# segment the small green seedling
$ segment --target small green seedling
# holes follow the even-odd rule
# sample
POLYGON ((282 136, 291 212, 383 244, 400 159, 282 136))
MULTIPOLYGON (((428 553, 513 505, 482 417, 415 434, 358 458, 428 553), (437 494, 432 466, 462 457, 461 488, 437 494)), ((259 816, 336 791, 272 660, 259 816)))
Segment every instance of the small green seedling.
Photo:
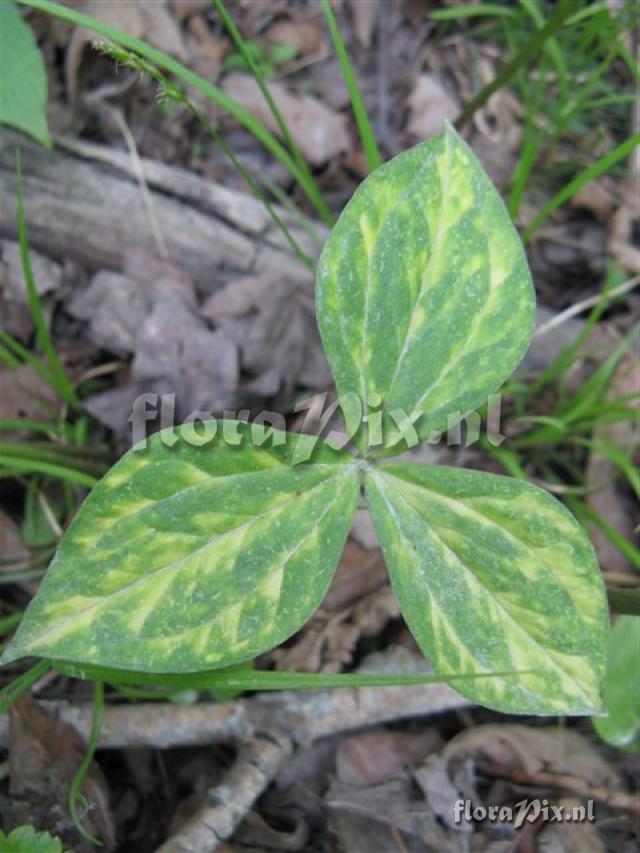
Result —
POLYGON ((6 834, 0 829, 0 852, 5 853, 63 853, 63 847, 61 841, 46 832, 38 832, 32 825, 23 825, 6 834))
POLYGON ((241 421, 210 421, 162 431, 127 453, 94 488, 65 535, 47 574, 3 660, 34 656, 77 666, 150 674, 202 673, 239 664, 284 641, 309 619, 326 594, 349 531, 361 489, 365 492, 399 603, 413 636, 438 673, 496 674, 460 681, 459 690, 471 700, 505 712, 544 714, 598 714, 607 648, 608 612, 602 579, 587 535, 569 512, 550 495, 529 483, 477 471, 385 459, 451 426, 495 392, 520 362, 533 331, 535 300, 524 250, 498 195, 469 148, 449 125, 439 136, 404 153, 374 171, 358 189, 328 238, 317 271, 317 319, 355 452, 350 453, 334 435, 323 441, 241 421))
POLYGON ((263 78, 273 77, 276 73, 279 65, 297 58, 298 52, 296 47, 287 43, 277 43, 265 50, 258 42, 250 41, 244 41, 244 50, 250 55, 249 61, 244 57, 241 52, 233 52, 223 60, 222 67, 224 71, 252 71, 248 62, 253 60, 263 78))

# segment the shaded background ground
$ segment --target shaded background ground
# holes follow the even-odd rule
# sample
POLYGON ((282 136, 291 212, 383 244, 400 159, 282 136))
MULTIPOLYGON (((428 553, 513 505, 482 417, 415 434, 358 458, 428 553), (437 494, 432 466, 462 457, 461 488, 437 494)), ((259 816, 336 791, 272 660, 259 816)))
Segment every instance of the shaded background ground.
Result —
MULTIPOLYGON (((49 86, 48 124, 58 143, 52 153, 21 139, 28 227, 35 277, 58 353, 79 391, 83 406, 70 412, 20 351, 0 371, 0 420, 32 419, 48 425, 59 465, 95 477, 128 447, 131 401, 141 393, 175 394, 178 418, 191 411, 277 410, 294 430, 303 427, 297 404, 316 393, 334 394, 314 323, 312 275, 294 254, 219 143, 187 105, 158 99, 156 82, 92 49, 90 33, 41 14, 27 13, 46 61, 49 86)), ((637 848, 637 766, 632 755, 600 742, 589 721, 515 719, 468 706, 442 712, 433 695, 415 696, 403 711, 381 692, 377 709, 347 734, 339 706, 321 737, 274 762, 267 790, 252 807, 250 796, 226 850, 632 850, 637 848), (536 796, 579 805, 597 792, 596 823, 452 824, 452 804, 462 796, 478 804, 509 803, 536 796)), ((588 527, 609 585, 624 590, 638 587, 633 467, 637 460, 637 425, 631 413, 611 423, 611 407, 638 403, 638 354, 632 345, 608 362, 638 315, 638 149, 574 192, 532 233, 527 245, 544 325, 519 373, 504 391, 501 430, 509 439, 497 449, 485 440, 469 446, 425 445, 418 458, 525 476, 561 496, 588 527), (577 349, 558 368, 557 355, 580 333, 590 308, 606 289, 619 288, 577 349), (590 394, 576 416, 574 402, 586 387, 590 394)), ((560 189, 637 131, 637 24, 630 4, 611 3, 606 25, 588 16, 564 30, 471 116, 462 131, 495 181, 523 233, 560 189)), ((461 4, 348 0, 333 5, 384 158, 436 133, 538 32, 556 4, 499 4, 503 12, 444 20, 434 12, 459 10, 461 4)), ((254 0, 228 4, 333 215, 338 214, 368 170, 343 77, 318 3, 254 0)), ((113 751, 99 751, 90 782, 93 829, 120 851, 153 851, 204 805, 236 755, 231 729, 211 746, 155 743, 154 706, 149 706, 149 731, 129 748, 116 736, 113 751)), ((367 514, 361 511, 328 597, 305 630, 257 662, 260 668, 330 672, 366 667, 411 671, 421 665, 414 642, 400 617, 367 514)), ((15 458, 36 460, 17 474, 8 460, 0 487, 3 599, 8 634, 34 591, 58 539, 86 491, 72 480, 43 475, 33 433, 17 429, 4 435, 15 458)), ((6 827, 25 822, 60 834, 74 850, 93 849, 77 835, 66 812, 67 787, 84 749, 73 728, 53 720, 62 707, 23 701, 6 733, 1 806, 6 827)), ((68 3, 157 46, 217 84, 275 132, 276 127, 246 66, 209 1, 68 3)), ((281 212, 303 250, 315 258, 327 227, 287 172, 250 133, 198 92, 189 92, 194 103, 281 212)), ((14 132, 3 129, 0 155, 1 329, 33 352, 34 332, 15 236, 14 132)), ((83 706, 92 696, 86 683, 46 676, 32 690, 37 699, 83 706)), ((192 693, 174 698, 174 713, 212 696, 192 693)), ((132 708, 137 701, 113 690, 108 700, 132 708)), ((244 776, 230 795, 240 801, 244 776)))

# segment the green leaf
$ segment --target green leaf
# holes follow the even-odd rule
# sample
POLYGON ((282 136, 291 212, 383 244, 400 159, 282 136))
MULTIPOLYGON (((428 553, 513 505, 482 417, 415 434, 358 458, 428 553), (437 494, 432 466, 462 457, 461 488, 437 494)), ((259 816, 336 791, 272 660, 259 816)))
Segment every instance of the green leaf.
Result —
POLYGON ((604 587, 594 553, 586 534, 571 514, 550 495, 529 483, 476 471, 406 463, 389 463, 367 473, 366 488, 371 510, 402 612, 418 644, 438 672, 521 671, 521 675, 464 683, 456 689, 475 702, 506 712, 545 714, 590 714, 600 710, 600 687, 605 667, 608 614, 604 587))
POLYGON ((43 60, 32 31, 28 25, 22 18, 14 4, 8 0, 4 0, 0 5, 0 122, 14 127, 27 133, 47 147, 51 147, 51 139, 48 132, 46 120, 47 83, 43 60))
POLYGON ((170 430, 152 436, 146 449, 132 448, 95 487, 70 526, 37 595, 3 658, 7 661, 29 655, 144 672, 169 673, 214 669, 249 659, 286 639, 307 621, 324 596, 348 534, 359 490, 357 473, 349 455, 318 445, 311 463, 292 467, 290 461, 299 442, 315 442, 314 437, 272 431, 273 447, 264 427, 231 421, 209 421, 208 429, 218 428, 215 438, 197 448, 187 440, 194 437, 194 426, 175 429, 176 445, 165 446, 170 430))
POLYGON ((617 618, 612 628, 610 636, 608 665, 604 692, 606 717, 595 717, 592 721, 595 728, 601 738, 611 745, 628 749, 637 749, 640 745, 640 617, 623 615, 617 618))
POLYGON ((25 825, 16 828, 7 836, 0 829, 0 850, 4 853, 62 853, 62 842, 46 832, 37 832, 32 825, 25 825))
MULTIPOLYGON (((364 403, 369 395, 379 395, 384 407, 383 430, 384 448, 374 448, 375 455, 383 455, 403 436, 391 414, 397 409, 418 420, 415 425, 419 439, 426 440, 432 431, 441 431, 486 400, 514 370, 527 348, 534 324, 534 294, 523 248, 500 198, 472 152, 450 125, 439 136, 402 154, 373 172, 360 186, 333 229, 318 263, 317 310, 321 334, 340 397, 354 391, 364 403)), ((355 438, 361 450, 367 446, 367 437, 361 434, 355 438)), ((397 442, 393 454, 407 449, 397 442)))

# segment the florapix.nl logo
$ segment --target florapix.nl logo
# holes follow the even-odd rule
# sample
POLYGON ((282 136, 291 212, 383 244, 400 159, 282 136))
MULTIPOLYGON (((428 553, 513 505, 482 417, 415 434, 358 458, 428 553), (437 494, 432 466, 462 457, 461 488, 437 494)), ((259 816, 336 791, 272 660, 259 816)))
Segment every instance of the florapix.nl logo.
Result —
POLYGON ((490 822, 509 823, 516 829, 522 827, 525 822, 533 823, 539 821, 547 823, 593 822, 595 818, 593 800, 587 800, 585 805, 574 805, 570 807, 562 804, 552 804, 546 799, 539 799, 523 799, 513 805, 492 805, 488 806, 478 805, 474 806, 471 800, 456 800, 453 809, 453 818, 455 824, 474 821, 479 822, 490 822))
MULTIPOLYGON (((321 441, 340 451, 366 429, 366 446, 374 451, 380 447, 399 453, 412 449, 424 441, 433 445, 445 441, 447 446, 471 446, 481 439, 483 425, 487 441, 496 448, 506 439, 500 431, 502 398, 498 393, 490 396, 481 415, 478 411, 450 412, 443 416, 441 429, 430 429, 425 439, 420 429, 424 412, 408 413, 399 407, 387 412, 378 394, 370 394, 364 402, 353 392, 332 401, 326 391, 300 401, 292 408, 295 415, 306 413, 298 432, 304 439, 294 457, 296 463, 308 461, 317 442, 321 441), (338 418, 341 426, 336 428, 338 418)), ((162 442, 171 447, 180 440, 199 448, 219 440, 230 445, 239 445, 247 433, 247 428, 240 431, 243 424, 249 425, 250 438, 256 446, 277 446, 285 443, 286 419, 281 413, 265 410, 253 415, 249 409, 226 411, 218 418, 208 411, 192 411, 176 427, 176 394, 143 393, 135 399, 130 416, 132 445, 135 450, 145 450, 151 424, 159 425, 162 442)))

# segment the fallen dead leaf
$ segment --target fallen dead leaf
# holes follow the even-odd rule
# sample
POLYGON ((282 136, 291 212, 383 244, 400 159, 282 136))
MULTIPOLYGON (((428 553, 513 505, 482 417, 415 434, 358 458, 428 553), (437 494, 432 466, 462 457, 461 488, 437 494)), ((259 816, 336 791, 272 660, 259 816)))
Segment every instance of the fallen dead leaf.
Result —
POLYGON ((314 389, 326 388, 330 380, 315 321, 311 288, 302 287, 296 280, 265 272, 257 276, 245 276, 233 280, 210 297, 201 309, 201 313, 234 340, 239 349, 242 369, 253 377, 246 390, 263 397, 270 397, 282 392, 289 395, 295 384, 314 389))
POLYGON ((634 237, 634 230, 640 217, 640 198, 637 181, 629 180, 617 183, 617 187, 621 195, 620 204, 616 212, 612 215, 609 236, 608 249, 613 257, 622 269, 631 274, 640 274, 640 250, 634 237))
MULTIPOLYGON (((539 849, 553 853, 606 853, 607 848, 599 834, 595 824, 587 821, 567 821, 549 823, 542 828, 538 837, 539 849)), ((553 803, 569 814, 573 814, 573 810, 584 805, 580 800, 569 797, 562 797, 553 803)))
POLYGON ((205 76, 214 83, 218 78, 223 59, 230 49, 230 43, 228 39, 213 34, 209 25, 203 15, 194 15, 189 20, 189 31, 194 38, 196 45, 195 55, 193 59, 193 65, 197 72, 205 76))
POLYGON ((28 364, 14 369, 0 366, 0 419, 12 419, 47 420, 49 411, 56 409, 59 403, 57 396, 49 384, 28 364))
POLYGON ((178 22, 184 20, 192 15, 201 13, 211 8, 211 0, 169 0, 169 5, 178 22))
POLYGON ((604 176, 583 186, 572 196, 570 203, 573 208, 590 210, 600 222, 606 223, 618 204, 615 182, 608 176, 604 176))
MULTIPOLYGON (((527 773, 535 773, 543 770, 550 773, 569 774, 593 785, 616 789, 620 787, 620 781, 615 771, 585 737, 570 729, 554 727, 536 728, 524 725, 501 723, 475 726, 464 731, 449 741, 442 752, 450 777, 455 784, 462 788, 469 776, 469 767, 487 764, 508 771, 523 771, 527 773)), ((464 794, 472 796, 468 789, 464 794)))
MULTIPOLYGON (((345 117, 329 109, 319 100, 308 94, 293 94, 284 83, 276 81, 270 84, 270 92, 282 115, 294 140, 309 163, 314 166, 319 166, 349 150, 351 143, 345 117)), ((278 126, 254 78, 247 74, 233 73, 225 76, 222 82, 222 89, 228 95, 232 97, 273 132, 280 135, 278 126)))
POLYGON ((403 778, 393 779, 377 784, 368 786, 346 785, 335 778, 327 792, 325 799, 329 814, 329 826, 340 842, 340 849, 347 850, 351 853, 370 853, 374 850, 378 853, 397 853, 404 850, 426 853, 437 850, 441 853, 453 853, 461 848, 455 846, 424 800, 416 798, 412 781, 406 773, 403 778))
POLYGON ((414 776, 433 812, 446 826, 469 832, 473 829, 469 823, 456 823, 454 805, 456 801, 460 799, 460 793, 451 781, 448 774, 446 762, 441 755, 431 754, 426 759, 422 765, 413 772, 414 776))
POLYGON ((0 510, 0 571, 3 564, 12 564, 23 562, 29 558, 29 553, 24 544, 18 527, 12 519, 4 512, 0 510))
POLYGON ((373 35, 380 11, 379 6, 379 0, 350 0, 351 13, 353 18, 354 31, 358 42, 361 47, 366 48, 370 47, 373 35))
MULTIPOLYGON (((144 38, 154 46, 183 61, 187 61, 188 55, 182 34, 168 7, 167 0, 156 0, 151 4, 136 2, 136 0, 120 0, 106 3, 102 0, 88 0, 81 11, 108 25, 119 29, 136 38, 144 38)), ((76 28, 73 32, 67 50, 65 61, 65 80, 70 101, 76 100, 78 93, 78 75, 85 48, 95 40, 95 33, 83 28, 76 28)))
POLYGON ((392 778, 404 776, 408 768, 415 768, 429 755, 442 747, 442 740, 436 729, 432 728, 421 734, 388 731, 380 729, 344 739, 340 742, 336 754, 336 774, 339 781, 347 785, 373 785, 384 782, 392 778))
MULTIPOLYGON (((14 819, 17 824, 33 824, 60 837, 78 853, 90 853, 94 848, 80 836, 74 827, 67 806, 69 786, 86 750, 86 745, 71 726, 56 719, 28 695, 15 702, 9 713, 9 755, 10 787, 14 819)), ((107 851, 115 849, 115 827, 109 804, 109 792, 107 782, 98 765, 92 761, 82 792, 93 805, 84 818, 85 825, 90 832, 100 836, 107 851)))
POLYGON ((278 648, 269 653, 269 660, 274 661, 278 669, 333 672, 339 671, 352 661, 355 648, 361 637, 376 636, 390 620, 399 617, 398 603, 390 588, 385 565, 379 548, 368 550, 349 540, 332 584, 322 605, 289 646, 278 648))
POLYGON ((445 87, 441 81, 436 75, 429 73, 423 73, 418 76, 408 100, 410 111, 407 129, 412 136, 417 139, 428 139, 441 131, 445 120, 453 120, 459 111, 459 106, 455 97, 445 87))
POLYGON ((272 47, 279 45, 286 44, 295 48, 297 52, 296 63, 300 60, 311 61, 315 58, 324 55, 325 50, 324 43, 324 31, 322 26, 318 21, 292 20, 278 20, 267 29, 264 35, 265 42, 272 47))
MULTIPOLYGON (((28 304, 28 298, 26 284, 24 277, 19 243, 11 241, 2 241, 2 259, 6 272, 5 284, 14 300, 23 304, 28 304)), ((29 254, 36 290, 40 296, 53 292, 59 289, 62 279, 62 269, 60 265, 40 253, 30 249, 29 254)))

